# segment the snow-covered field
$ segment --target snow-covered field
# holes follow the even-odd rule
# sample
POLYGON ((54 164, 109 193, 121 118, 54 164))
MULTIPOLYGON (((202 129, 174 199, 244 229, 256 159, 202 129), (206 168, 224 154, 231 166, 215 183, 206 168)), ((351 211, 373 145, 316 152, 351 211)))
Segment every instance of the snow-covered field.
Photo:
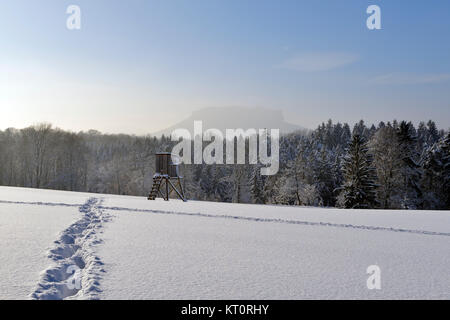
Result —
POLYGON ((190 201, 186 203, 176 200, 166 202, 161 200, 149 201, 144 198, 19 188, 0 187, 0 299, 91 299, 357 299, 450 299, 450 213, 446 211, 407 211, 347 210, 232 204, 190 201), (381 271, 381 289, 368 290, 366 282, 369 276, 366 271, 370 265, 378 265, 381 271))

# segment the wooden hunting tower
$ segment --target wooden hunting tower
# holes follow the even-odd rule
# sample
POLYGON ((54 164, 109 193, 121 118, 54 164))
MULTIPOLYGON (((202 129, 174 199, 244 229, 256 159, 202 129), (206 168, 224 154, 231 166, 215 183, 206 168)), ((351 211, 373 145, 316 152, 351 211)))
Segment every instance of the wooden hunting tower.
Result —
POLYGON ((164 200, 168 201, 171 193, 175 191, 178 196, 184 201, 186 201, 181 181, 182 177, 179 174, 179 166, 180 162, 178 156, 170 153, 165 152, 163 153, 156 153, 156 159, 155 174, 153 177, 153 181, 152 188, 148 197, 148 200, 154 200, 159 194, 164 200), (177 189, 176 184, 178 184, 179 190, 177 189))

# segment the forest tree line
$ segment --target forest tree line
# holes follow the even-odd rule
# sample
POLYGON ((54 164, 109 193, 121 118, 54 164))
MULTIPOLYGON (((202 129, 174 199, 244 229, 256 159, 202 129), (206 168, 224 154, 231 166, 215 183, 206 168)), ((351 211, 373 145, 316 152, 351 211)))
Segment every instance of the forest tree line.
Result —
MULTIPOLYGON (((299 132, 283 136, 280 140, 280 171, 274 176, 260 176, 260 165, 182 165, 181 172, 184 177, 183 182, 188 199, 228 202, 355 208, 408 209, 450 209, 450 132, 438 129, 434 121, 422 122, 416 128, 411 122, 395 121, 368 126, 361 120, 351 128, 348 124, 334 123, 330 120, 307 133, 299 132)), ((76 133, 65 131, 44 123, 18 130, 11 128, 0 132, 0 185, 126 195, 147 196, 151 186, 156 152, 170 152, 177 142, 172 142, 169 137, 136 136, 121 134, 103 134, 94 130, 76 133)))

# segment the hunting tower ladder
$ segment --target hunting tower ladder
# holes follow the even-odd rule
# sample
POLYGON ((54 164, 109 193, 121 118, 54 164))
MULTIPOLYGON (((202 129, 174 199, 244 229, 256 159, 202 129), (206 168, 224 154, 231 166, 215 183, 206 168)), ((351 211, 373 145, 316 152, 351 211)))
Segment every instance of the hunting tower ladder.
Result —
POLYGON ((181 182, 182 176, 179 175, 179 157, 170 153, 156 153, 156 172, 153 177, 153 181, 152 188, 148 196, 148 200, 155 200, 158 195, 162 197, 164 200, 168 201, 170 196, 173 191, 177 194, 180 199, 187 202, 181 182))

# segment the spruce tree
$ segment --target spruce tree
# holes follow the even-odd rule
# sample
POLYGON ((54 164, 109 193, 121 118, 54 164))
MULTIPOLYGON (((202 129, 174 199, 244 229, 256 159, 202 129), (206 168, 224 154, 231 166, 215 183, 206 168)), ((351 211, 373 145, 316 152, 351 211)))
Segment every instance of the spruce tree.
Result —
POLYGON ((314 182, 318 191, 323 202, 324 206, 334 206, 335 202, 333 193, 336 188, 333 164, 334 165, 333 152, 323 148, 315 153, 315 161, 313 169, 314 177, 314 182))
POLYGON ((342 169, 343 171, 344 183, 341 188, 340 205, 346 208, 372 208, 377 205, 376 196, 376 176, 375 169, 372 164, 372 158, 368 151, 367 143, 363 137, 358 134, 354 134, 346 155, 343 160, 342 169))
POLYGON ((450 209, 450 133, 447 134, 436 143, 428 149, 423 163, 424 171, 424 175, 423 184, 425 192, 425 207, 428 209, 450 209))
POLYGON ((439 140, 440 136, 439 137, 439 132, 436 125, 434 121, 430 120, 429 120, 427 124, 428 134, 427 141, 430 146, 437 142, 439 140))
POLYGON ((250 192, 252 200, 253 203, 260 204, 264 204, 266 200, 264 196, 264 183, 262 178, 260 174, 260 170, 261 166, 257 165, 256 164, 250 174, 250 192))
POLYGON ((422 205, 422 192, 420 184, 422 173, 419 163, 419 159, 420 157, 417 151, 417 138, 416 131, 411 122, 402 121, 397 129, 398 145, 402 161, 402 166, 401 170, 402 182, 401 192, 402 202, 402 207, 406 209, 419 209, 422 205))
POLYGON ((402 186, 402 181, 401 170, 403 166, 403 163, 400 151, 399 152, 397 133, 391 126, 386 126, 379 129, 369 142, 370 151, 374 158, 373 164, 376 169, 378 186, 377 191, 377 199, 380 203, 380 207, 384 209, 398 209, 402 207, 402 201, 400 193, 402 186))
POLYGON ((443 199, 445 203, 445 209, 450 209, 450 132, 441 140, 442 160, 442 170, 441 174, 442 180, 442 185, 443 199))

